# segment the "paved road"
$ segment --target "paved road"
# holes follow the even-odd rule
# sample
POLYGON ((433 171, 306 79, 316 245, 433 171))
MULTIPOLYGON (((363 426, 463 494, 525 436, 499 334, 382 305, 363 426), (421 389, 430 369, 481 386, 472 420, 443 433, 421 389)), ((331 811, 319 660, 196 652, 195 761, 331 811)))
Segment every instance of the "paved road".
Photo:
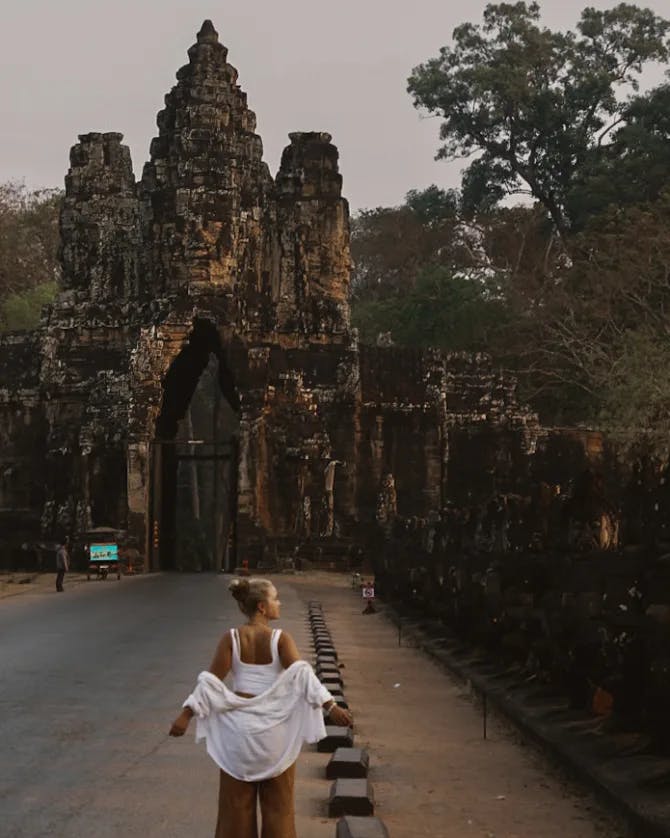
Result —
MULTIPOLYGON (((165 734, 178 706, 191 689, 198 671, 207 666, 220 633, 240 617, 227 589, 227 577, 211 575, 154 575, 145 577, 85 583, 57 595, 50 590, 0 600, 0 838, 212 838, 216 814, 217 772, 201 745, 196 746, 191 734, 178 741, 165 734)), ((457 682, 412 648, 398 648, 396 630, 381 616, 361 617, 361 600, 348 588, 347 580, 328 573, 277 578, 283 605, 281 625, 293 633, 305 654, 308 650, 304 613, 305 600, 321 599, 344 666, 346 693, 355 713, 357 744, 370 749, 371 771, 379 812, 394 838, 616 838, 628 834, 577 787, 563 781, 541 757, 522 745, 513 731, 492 718, 487 741, 481 739, 481 716, 457 682)), ((297 789, 298 833, 302 838, 333 838, 335 827, 325 816, 329 784, 323 776, 328 756, 307 751, 300 760, 297 789)))
MULTIPOLYGON (((196 747, 190 734, 182 740, 168 739, 166 730, 200 670, 207 667, 220 633, 240 616, 227 590, 227 577, 211 575, 155 575, 85 584, 61 594, 28 595, 0 601, 0 834, 5 838, 88 838, 212 836, 214 830, 218 776, 202 745, 196 747)), ((303 814, 322 816, 328 785, 321 779, 301 784, 303 796, 312 794, 315 802, 301 801, 303 814)), ((302 606, 296 593, 287 588, 282 593, 286 616, 282 623, 300 634, 302 606)), ((304 836, 332 835, 334 826, 318 816, 304 836)), ((309 764, 309 754, 303 770, 322 778, 323 767, 309 764)))

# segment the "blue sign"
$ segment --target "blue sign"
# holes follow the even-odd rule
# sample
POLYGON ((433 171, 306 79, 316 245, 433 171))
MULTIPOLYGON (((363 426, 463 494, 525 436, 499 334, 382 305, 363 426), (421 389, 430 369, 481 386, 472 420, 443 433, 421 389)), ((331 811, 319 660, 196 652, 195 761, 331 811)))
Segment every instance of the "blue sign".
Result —
POLYGON ((90 562, 106 563, 117 562, 119 558, 118 555, 118 544, 90 544, 90 562))

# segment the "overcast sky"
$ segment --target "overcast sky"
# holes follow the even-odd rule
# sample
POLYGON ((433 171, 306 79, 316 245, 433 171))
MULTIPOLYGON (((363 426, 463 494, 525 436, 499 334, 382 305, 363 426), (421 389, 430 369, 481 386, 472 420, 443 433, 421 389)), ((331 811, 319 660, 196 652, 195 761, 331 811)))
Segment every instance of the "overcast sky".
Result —
MULTIPOLYGON (((435 55, 450 39, 453 28, 466 20, 479 21, 486 2, 459 0, 240 0, 212 2, 189 0, 2 0, 0 39, 0 180, 23 179, 30 187, 62 186, 70 148, 81 132, 120 130, 130 148, 137 177, 147 156, 150 139, 156 134, 155 117, 204 18, 211 18, 240 75, 239 80, 257 117, 268 163, 274 175, 289 132, 296 130, 329 131, 339 149, 345 194, 354 209, 400 203, 410 188, 458 185, 460 165, 434 161, 439 120, 421 119, 406 91, 406 79, 414 66, 435 55)), ((584 5, 606 8, 616 3, 579 0, 546 0, 542 5, 544 23, 553 28, 573 28, 584 5)), ((652 0, 641 4, 670 15, 669 0, 652 0)))

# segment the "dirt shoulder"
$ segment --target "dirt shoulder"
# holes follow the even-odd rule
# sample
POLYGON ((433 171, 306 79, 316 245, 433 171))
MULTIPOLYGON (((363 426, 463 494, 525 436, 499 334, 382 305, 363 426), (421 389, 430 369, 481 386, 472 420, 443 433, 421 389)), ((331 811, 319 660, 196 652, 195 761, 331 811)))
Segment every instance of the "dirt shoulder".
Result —
POLYGON ((626 828, 600 806, 591 794, 568 779, 541 752, 527 744, 510 724, 495 715, 489 719, 487 740, 483 736, 481 708, 476 706, 465 684, 455 679, 419 649, 399 647, 397 630, 381 613, 363 616, 360 594, 351 589, 349 578, 324 573, 278 579, 279 586, 290 585, 305 600, 320 599, 341 660, 346 697, 355 715, 356 746, 368 748, 378 815, 385 821, 391 835, 405 838, 485 836, 489 838, 618 838, 630 838, 626 828))
MULTIPOLYGON (((52 594, 57 595, 55 584, 56 572, 0 572, 0 600, 11 597, 30 595, 38 595, 47 596, 52 594)), ((65 592, 82 584, 89 581, 85 573, 67 573, 64 582, 65 592)), ((92 578, 90 583, 97 581, 103 581, 92 578)))

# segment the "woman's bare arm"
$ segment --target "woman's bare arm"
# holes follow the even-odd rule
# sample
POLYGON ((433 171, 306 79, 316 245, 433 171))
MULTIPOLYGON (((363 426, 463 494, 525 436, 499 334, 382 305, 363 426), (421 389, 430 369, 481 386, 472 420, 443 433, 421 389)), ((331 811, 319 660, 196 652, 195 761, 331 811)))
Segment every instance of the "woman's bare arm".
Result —
POLYGON ((283 631, 279 637, 278 648, 279 656, 282 664, 285 669, 301 659, 301 657, 296 644, 292 637, 289 633, 283 631))
POLYGON ((209 671, 222 681, 230 671, 232 664, 232 643, 230 633, 226 632, 217 647, 212 663, 210 664, 209 671))

